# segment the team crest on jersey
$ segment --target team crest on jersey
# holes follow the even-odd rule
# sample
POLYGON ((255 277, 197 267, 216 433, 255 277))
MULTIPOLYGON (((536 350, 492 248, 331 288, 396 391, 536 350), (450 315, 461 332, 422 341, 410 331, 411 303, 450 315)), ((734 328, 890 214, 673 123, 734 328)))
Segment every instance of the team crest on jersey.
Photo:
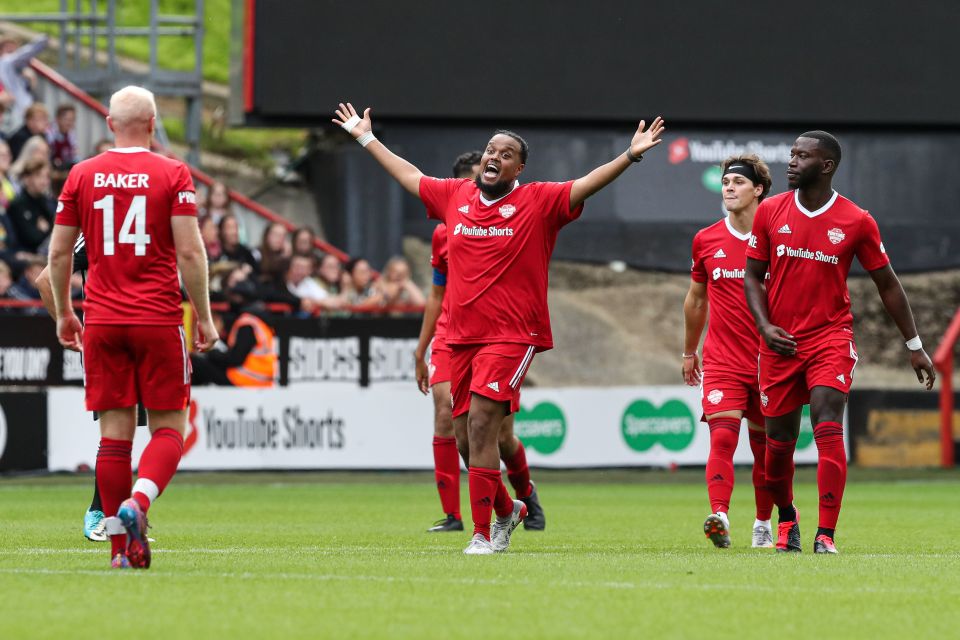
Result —
POLYGON ((459 206, 458 211, 462 213, 467 214, 469 213, 469 205, 464 205, 460 207, 459 206))
POLYGON ((710 403, 716 405, 722 401, 723 397, 723 391, 715 389, 708 394, 707 398, 710 403))
POLYGON ((499 210, 500 215, 504 218, 508 218, 515 214, 516 209, 514 205, 510 204, 505 204, 500 207, 499 210))
POLYGON ((827 233, 829 239, 832 244, 837 245, 845 239, 845 235, 843 231, 839 228, 829 229, 827 233))

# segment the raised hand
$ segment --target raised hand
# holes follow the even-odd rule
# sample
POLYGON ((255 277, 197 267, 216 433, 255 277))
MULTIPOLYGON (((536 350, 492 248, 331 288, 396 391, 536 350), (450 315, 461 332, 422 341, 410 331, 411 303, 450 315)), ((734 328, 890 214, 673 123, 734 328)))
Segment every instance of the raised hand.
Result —
POLYGON ((645 121, 641 120, 637 130, 631 141, 630 148, 631 154, 635 156, 640 156, 646 151, 662 142, 661 136, 665 130, 665 123, 661 117, 657 116, 651 124, 649 128, 644 131, 645 121))
POLYGON ((919 381, 924 385, 927 390, 931 390, 936 378, 936 374, 931 361, 929 357, 923 349, 919 349, 915 351, 910 351, 910 363, 916 374, 919 381), (926 381, 924 384, 924 372, 926 375, 926 381))
POLYGON ((339 103, 339 108, 335 110, 337 117, 332 119, 332 122, 342 127, 355 117, 360 121, 348 131, 354 138, 358 138, 365 133, 372 131, 372 122, 370 116, 371 108, 365 109, 361 118, 351 103, 339 103))

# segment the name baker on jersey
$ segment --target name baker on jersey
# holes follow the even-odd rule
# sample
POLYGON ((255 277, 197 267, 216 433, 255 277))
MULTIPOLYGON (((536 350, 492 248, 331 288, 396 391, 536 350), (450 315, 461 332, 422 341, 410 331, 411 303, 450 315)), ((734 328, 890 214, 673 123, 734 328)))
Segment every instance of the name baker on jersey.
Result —
POLYGON ((813 252, 805 248, 794 248, 782 244, 777 246, 776 250, 776 254, 779 258, 785 255, 792 258, 799 258, 837 265, 839 262, 839 256, 826 254, 820 251, 813 252))
POLYGON ((132 174, 94 173, 94 188, 119 188, 124 189, 149 188, 149 175, 140 173, 136 174, 132 174))
POLYGON ((494 225, 489 227, 471 226, 464 225, 463 223, 459 223, 455 226, 453 236, 460 235, 471 237, 496 237, 513 236, 514 234, 512 227, 498 227, 494 225))

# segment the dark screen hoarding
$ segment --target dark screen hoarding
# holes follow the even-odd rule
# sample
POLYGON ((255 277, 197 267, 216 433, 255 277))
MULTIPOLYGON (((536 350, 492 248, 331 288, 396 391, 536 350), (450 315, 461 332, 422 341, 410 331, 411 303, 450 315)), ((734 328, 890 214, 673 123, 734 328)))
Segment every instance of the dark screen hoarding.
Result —
POLYGON ((960 126, 960 83, 955 82, 955 66, 960 57, 960 11, 953 0, 905 4, 891 0, 813 0, 800 4, 747 0, 733 4, 701 0, 674 3, 489 0, 480 4, 425 0, 409 3, 373 0, 359 4, 335 0, 246 0, 252 21, 244 28, 247 66, 243 75, 250 103, 244 108, 248 122, 329 124, 330 112, 341 99, 374 108, 380 121, 401 120, 618 122, 661 113, 673 123, 759 125, 810 123, 899 126, 960 126))

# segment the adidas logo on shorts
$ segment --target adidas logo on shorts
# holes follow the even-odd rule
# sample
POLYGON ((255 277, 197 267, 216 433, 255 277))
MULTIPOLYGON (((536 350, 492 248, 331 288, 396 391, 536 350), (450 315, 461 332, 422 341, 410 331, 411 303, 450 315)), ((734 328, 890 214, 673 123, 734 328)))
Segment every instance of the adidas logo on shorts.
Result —
POLYGON ((846 382, 844 374, 840 374, 835 378, 839 381, 844 384, 846 384, 846 382))
POLYGON ((493 381, 495 382, 488 383, 486 386, 496 392, 499 393, 499 385, 497 381, 493 381))
POLYGON ((722 248, 715 253, 713 257, 718 259, 721 258, 725 258, 727 257, 725 253, 722 248))
POLYGON ((791 234, 792 232, 788 224, 784 224, 783 226, 778 229, 778 233, 783 234, 791 234))

